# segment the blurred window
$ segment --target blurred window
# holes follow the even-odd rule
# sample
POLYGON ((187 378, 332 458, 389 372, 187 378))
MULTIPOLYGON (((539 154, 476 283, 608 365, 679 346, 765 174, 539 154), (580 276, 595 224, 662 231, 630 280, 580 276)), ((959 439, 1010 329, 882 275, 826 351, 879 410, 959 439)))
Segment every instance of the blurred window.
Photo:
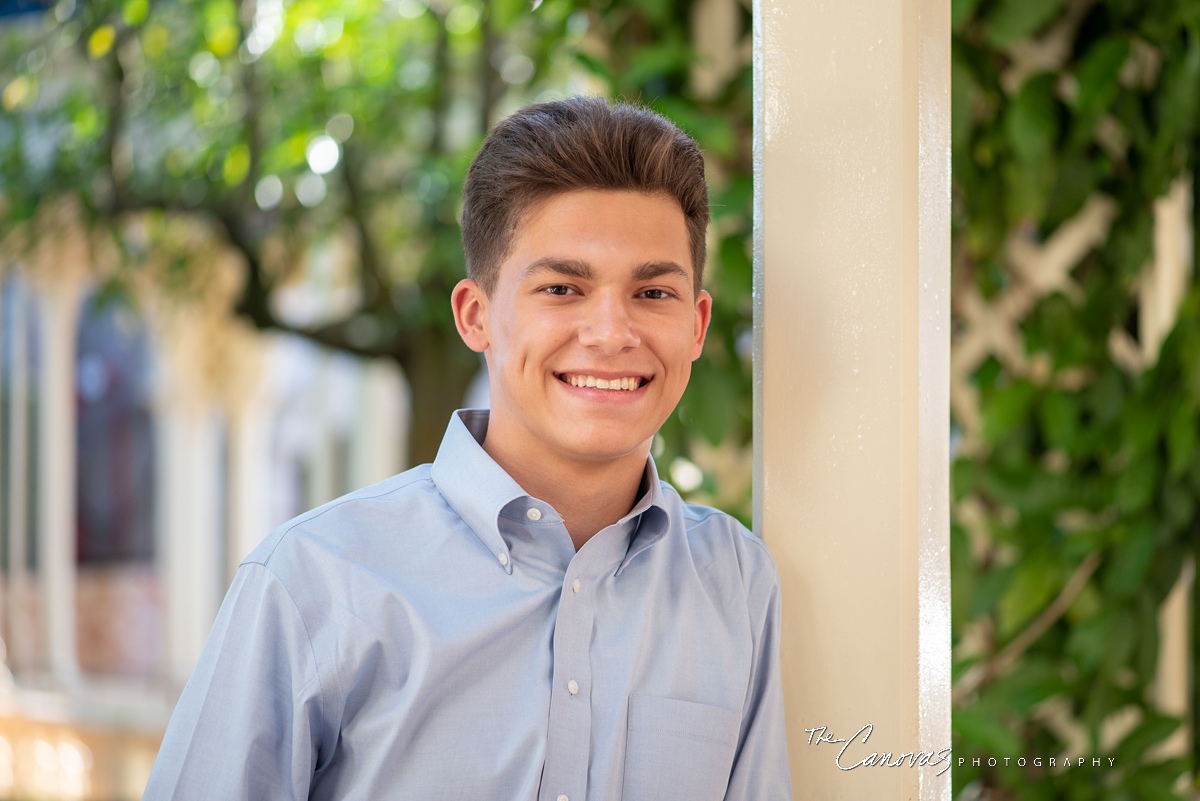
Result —
POLYGON ((76 385, 78 417, 78 542, 78 560, 83 564, 152 560, 154 553, 154 496, 155 486, 153 421, 150 409, 151 375, 151 350, 143 323, 123 302, 97 295, 88 299, 81 310, 76 369, 76 385))

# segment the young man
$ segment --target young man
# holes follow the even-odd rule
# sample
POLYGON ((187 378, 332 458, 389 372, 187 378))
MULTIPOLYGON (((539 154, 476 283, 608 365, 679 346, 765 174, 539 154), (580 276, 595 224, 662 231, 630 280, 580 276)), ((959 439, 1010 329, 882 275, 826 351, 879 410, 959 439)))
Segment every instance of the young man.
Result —
POLYGON ((712 509, 686 505, 658 476, 649 452, 654 434, 676 406, 702 348, 713 301, 701 288, 708 212, 702 157, 694 142, 652 111, 577 98, 526 108, 496 126, 470 168, 464 192, 463 239, 470 277, 453 292, 453 311, 464 342, 487 356, 492 410, 456 412, 435 461, 325 505, 279 528, 243 562, 168 729, 145 798, 484 799, 499 801, 790 799, 778 657, 779 597, 776 570, 763 544, 732 519, 712 509))

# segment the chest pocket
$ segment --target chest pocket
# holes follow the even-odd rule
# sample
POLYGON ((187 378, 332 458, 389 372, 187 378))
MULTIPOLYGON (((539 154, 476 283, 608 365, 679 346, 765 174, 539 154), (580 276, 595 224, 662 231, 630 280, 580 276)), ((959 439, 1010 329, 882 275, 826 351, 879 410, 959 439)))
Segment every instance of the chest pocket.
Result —
POLYGON ((637 695, 629 698, 626 753, 622 800, 627 801, 669 801, 674 798, 692 801, 720 801, 724 796, 732 767, 741 721, 741 714, 719 707, 674 699, 637 695))

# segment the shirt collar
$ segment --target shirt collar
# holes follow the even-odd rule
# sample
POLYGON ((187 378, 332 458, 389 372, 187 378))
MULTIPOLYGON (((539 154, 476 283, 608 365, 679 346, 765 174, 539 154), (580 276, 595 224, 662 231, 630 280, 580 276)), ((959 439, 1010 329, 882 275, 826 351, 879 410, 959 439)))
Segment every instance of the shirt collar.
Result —
POLYGON ((639 499, 631 511, 622 520, 637 516, 636 525, 631 536, 627 551, 616 572, 617 576, 633 558, 663 537, 669 529, 669 514, 654 460, 652 456, 648 456, 639 499))
POLYGON ((431 469, 431 476, 443 497, 493 554, 505 556, 501 564, 511 573, 507 546, 500 534, 498 526, 498 514, 509 502, 528 495, 480 446, 487 432, 488 410, 457 410, 452 416, 431 469))
MULTIPOLYGON (((492 554, 506 556, 500 563, 510 573, 513 566, 507 557, 509 547, 500 533, 498 519, 501 511, 514 500, 530 497, 506 471, 487 454, 481 444, 487 433, 489 410, 465 409, 453 413, 431 469, 431 477, 444 499, 474 532, 492 554)), ((617 573, 635 556, 665 535, 669 527, 668 505, 664 497, 653 457, 648 457, 639 501, 621 520, 637 518, 630 542, 617 573)))

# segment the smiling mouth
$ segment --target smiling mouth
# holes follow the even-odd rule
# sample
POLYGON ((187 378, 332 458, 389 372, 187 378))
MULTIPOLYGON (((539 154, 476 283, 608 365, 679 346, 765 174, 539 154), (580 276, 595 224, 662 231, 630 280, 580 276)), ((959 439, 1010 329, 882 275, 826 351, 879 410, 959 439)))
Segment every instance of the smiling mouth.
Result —
POLYGON ((601 378, 586 374, 575 374, 568 373, 556 375, 557 379, 573 387, 592 388, 607 390, 628 391, 636 390, 648 383, 649 379, 645 379, 639 376, 629 376, 609 379, 601 378))

